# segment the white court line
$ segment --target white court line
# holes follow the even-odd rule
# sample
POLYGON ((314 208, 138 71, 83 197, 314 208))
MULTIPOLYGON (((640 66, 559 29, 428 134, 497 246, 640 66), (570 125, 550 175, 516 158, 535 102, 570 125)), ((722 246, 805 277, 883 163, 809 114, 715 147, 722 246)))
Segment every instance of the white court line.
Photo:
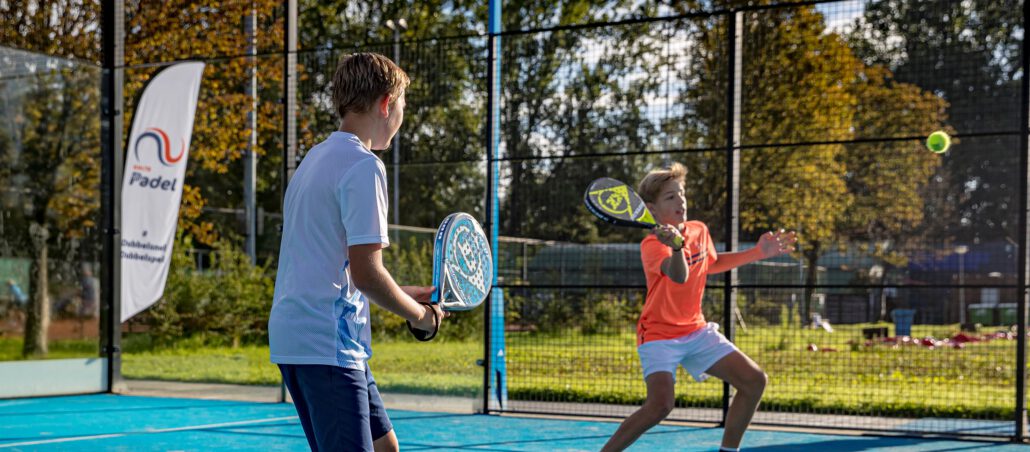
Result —
POLYGON ((7 407, 24 405, 28 405, 34 403, 34 400, 20 400, 14 399, 16 400, 10 400, 0 401, 0 407, 7 407))
POLYGON ((100 435, 76 437, 64 438, 48 440, 30 441, 16 443, 0 444, 0 449, 34 445, 59 443, 68 442, 90 440, 110 438, 126 436, 126 434, 110 434, 106 435, 100 435))
POLYGON ((35 445, 61 443, 79 441, 87 441, 100 439, 113 438, 137 434, 148 434, 207 429, 232 426, 249 425, 298 419, 298 416, 282 417, 248 421, 241 421, 201 425, 171 428, 161 429, 148 429, 141 431, 113 434, 82 436, 44 440, 30 441, 15 443, 0 444, 0 449, 35 445))
POLYGON ((298 416, 287 416, 285 417, 265 419, 249 421, 241 421, 193 426, 173 428, 163 429, 149 429, 145 430, 145 433, 161 433, 178 431, 195 430, 213 428, 232 426, 256 424, 282 421, 285 420, 298 419, 298 416))

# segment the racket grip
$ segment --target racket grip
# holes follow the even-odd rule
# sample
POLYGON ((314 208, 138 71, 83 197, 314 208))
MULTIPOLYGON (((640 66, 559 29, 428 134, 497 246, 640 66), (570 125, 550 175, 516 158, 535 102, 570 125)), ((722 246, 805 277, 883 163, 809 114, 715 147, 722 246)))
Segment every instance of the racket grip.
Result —
MULTIPOLYGON (((677 236, 679 237, 675 237, 673 241, 677 248, 681 248, 682 250, 683 244, 683 237, 681 236, 677 236)), ((651 229, 653 233, 657 231, 658 227, 659 226, 655 226, 651 229)))

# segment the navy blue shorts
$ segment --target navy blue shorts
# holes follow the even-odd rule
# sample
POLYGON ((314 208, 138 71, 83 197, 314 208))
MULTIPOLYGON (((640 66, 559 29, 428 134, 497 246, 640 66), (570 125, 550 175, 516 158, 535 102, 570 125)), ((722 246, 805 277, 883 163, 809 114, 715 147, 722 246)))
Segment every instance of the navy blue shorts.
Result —
POLYGON ((373 441, 387 435, 393 428, 387 414, 375 382, 368 365, 364 371, 325 365, 300 365, 280 364, 279 368, 292 398, 310 447, 312 451, 373 451, 373 441))

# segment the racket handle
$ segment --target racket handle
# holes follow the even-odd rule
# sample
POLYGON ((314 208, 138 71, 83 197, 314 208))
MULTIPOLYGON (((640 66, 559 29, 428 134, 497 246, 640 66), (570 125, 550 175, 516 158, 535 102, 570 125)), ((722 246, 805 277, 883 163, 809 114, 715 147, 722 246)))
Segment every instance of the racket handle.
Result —
MULTIPOLYGON (((682 248, 683 246, 683 236, 679 236, 674 238, 674 243, 678 248, 682 248)), ((654 233, 658 228, 658 226, 656 226, 652 228, 652 233, 654 233)))

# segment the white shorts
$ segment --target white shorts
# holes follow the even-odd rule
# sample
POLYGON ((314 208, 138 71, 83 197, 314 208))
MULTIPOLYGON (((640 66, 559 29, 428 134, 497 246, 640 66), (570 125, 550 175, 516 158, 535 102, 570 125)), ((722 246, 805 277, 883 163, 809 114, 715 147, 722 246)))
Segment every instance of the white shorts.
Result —
POLYGON ((675 380, 676 366, 681 365, 698 382, 704 381, 709 377, 705 372, 721 359, 734 351, 738 351, 737 347, 718 331, 720 325, 710 321, 706 326, 688 335, 673 339, 650 341, 638 346, 638 352, 643 370, 644 378, 655 372, 670 372, 675 380))

